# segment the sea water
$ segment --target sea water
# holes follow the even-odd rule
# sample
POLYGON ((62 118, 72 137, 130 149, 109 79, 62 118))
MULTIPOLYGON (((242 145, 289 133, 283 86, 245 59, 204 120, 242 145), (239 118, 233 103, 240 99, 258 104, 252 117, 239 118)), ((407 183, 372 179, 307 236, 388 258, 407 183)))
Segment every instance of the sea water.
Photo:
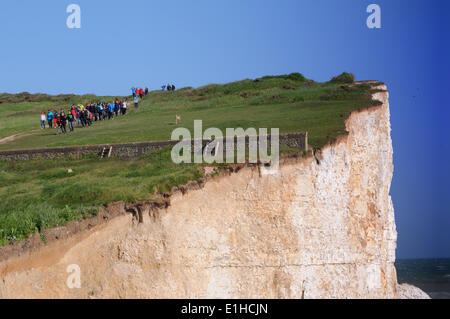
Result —
POLYGON ((406 260, 398 260, 395 264, 397 271, 398 283, 407 283, 422 289, 424 291, 433 299, 450 299, 450 259, 410 259, 406 260))

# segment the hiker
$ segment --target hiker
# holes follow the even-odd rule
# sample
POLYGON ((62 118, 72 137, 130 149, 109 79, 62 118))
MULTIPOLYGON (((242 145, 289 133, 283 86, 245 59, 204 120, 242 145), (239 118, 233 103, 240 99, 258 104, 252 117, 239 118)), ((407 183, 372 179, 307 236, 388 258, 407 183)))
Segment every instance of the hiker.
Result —
POLYGON ((53 112, 54 116, 53 114, 53 119, 54 127, 57 128, 59 127, 57 126, 59 114, 58 115, 57 111, 55 111, 53 112))
POLYGON ((66 128, 67 118, 64 112, 65 111, 61 111, 60 118, 60 122, 61 130, 63 134, 66 134, 66 128))
POLYGON ((82 127, 84 128, 87 124, 84 111, 80 109, 79 110, 79 116, 80 122, 82 127))
POLYGON ((118 101, 118 113, 121 113, 119 114, 123 115, 123 101, 119 100, 118 101))
POLYGON ((106 102, 102 102, 102 114, 103 120, 106 120, 107 118, 108 108, 108 104, 107 106, 106 102))
POLYGON ((110 104, 112 103, 107 103, 105 106, 105 111, 104 109, 105 113, 105 119, 108 119, 109 121, 110 117, 109 111, 110 109, 110 104))
POLYGON ((126 113, 128 105, 128 101, 125 99, 124 103, 123 101, 122 110, 122 115, 126 115, 126 113))
POLYGON ((102 101, 98 106, 100 119, 102 122, 105 118, 105 116, 104 105, 102 101))
POLYGON ((78 127, 79 127, 81 123, 82 127, 83 125, 82 121, 81 116, 82 118, 81 114, 81 110, 78 106, 76 109, 77 126, 78 127))
POLYGON ((61 130, 61 119, 60 114, 56 113, 55 118, 55 126, 57 130, 57 133, 55 134, 59 135, 61 130))
POLYGON ((72 114, 74 120, 74 122, 77 116, 77 114, 76 110, 75 105, 72 105, 72 106, 69 113, 72 114))
POLYGON ((140 87, 139 93, 141 100, 143 98, 144 94, 144 90, 141 88, 140 87))
POLYGON ((135 108, 138 108, 138 104, 139 100, 137 96, 134 97, 134 102, 135 108))
POLYGON ((131 88, 133 97, 137 96, 136 95, 136 91, 135 87, 133 87, 131 88))
POLYGON ((50 130, 53 126, 53 113, 49 110, 48 109, 47 118, 48 123, 50 130))
POLYGON ((102 121, 103 119, 103 102, 99 102, 97 106, 99 114, 99 120, 102 121))
POLYGON ((163 92, 164 90, 165 92, 166 86, 166 85, 164 85, 161 87, 163 92))
POLYGON ((172 85, 171 90, 174 91, 176 90, 174 89, 176 89, 174 85, 172 85))
POLYGON ((113 117, 113 115, 114 105, 115 107, 114 103, 110 103, 108 109, 108 119, 114 118, 113 117))
POLYGON ((94 108, 94 104, 91 102, 88 106, 87 108, 89 112, 89 118, 91 123, 95 122, 94 121, 94 115, 95 111, 94 108))
POLYGON ((95 123, 96 122, 98 121, 98 111, 96 103, 93 103, 92 105, 92 109, 91 113, 93 113, 95 123))
POLYGON ((80 111, 81 119, 83 127, 89 126, 88 125, 88 121, 87 114, 85 109, 84 109, 80 111))
POLYGON ((167 90, 170 91, 171 91, 172 87, 169 83, 167 86, 167 90))
POLYGON ((44 111, 43 111, 40 116, 41 125, 41 129, 45 129, 46 123, 45 125, 46 121, 46 116, 44 111))
POLYGON ((87 108, 86 110, 85 108, 84 113, 87 125, 90 126, 91 126, 92 122, 91 120, 92 116, 92 115, 87 108))
POLYGON ((117 114, 119 103, 116 102, 118 101, 114 101, 114 108, 113 106, 114 117, 117 117, 117 114))
POLYGON ((93 122, 93 113, 88 110, 87 109, 88 116, 89 126, 91 126, 93 122))
POLYGON ((87 126, 90 126, 91 125, 90 116, 90 111, 89 113, 88 109, 86 109, 82 112, 84 112, 84 114, 87 126))
POLYGON ((120 109, 120 105, 119 101, 116 101, 114 105, 114 109, 115 117, 119 116, 118 115, 119 109, 120 109))
POLYGON ((149 90, 147 86, 145 89, 145 96, 147 96, 149 92, 149 90))
POLYGON ((67 118, 70 132, 73 132, 74 130, 73 123, 75 118, 72 112, 73 110, 72 108, 68 113, 67 118))

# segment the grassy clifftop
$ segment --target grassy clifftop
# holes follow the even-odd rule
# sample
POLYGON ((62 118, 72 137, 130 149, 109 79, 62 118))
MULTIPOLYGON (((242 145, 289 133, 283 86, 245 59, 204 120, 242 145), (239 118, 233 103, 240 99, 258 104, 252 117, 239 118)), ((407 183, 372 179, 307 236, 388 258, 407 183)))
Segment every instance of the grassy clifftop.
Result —
MULTIPOLYGON (((55 136, 55 130, 39 131, 6 144, 0 144, 0 150, 110 143, 120 143, 159 140, 169 140, 175 125, 175 114, 181 115, 182 126, 192 130, 194 120, 201 119, 205 127, 216 127, 223 130, 229 127, 280 128, 281 133, 309 131, 311 146, 320 147, 344 131, 344 119, 351 110, 375 103, 370 99, 371 89, 370 85, 361 85, 353 86, 348 83, 348 78, 338 78, 326 83, 318 83, 305 79, 299 72, 283 76, 269 76, 253 80, 249 79, 222 85, 209 85, 195 89, 191 88, 184 88, 174 92, 152 91, 142 102, 138 111, 131 107, 128 116, 110 121, 99 122, 87 129, 80 129, 66 136, 55 136)), ((0 104, 0 138, 15 134, 28 132, 39 128, 39 113, 50 108, 54 109, 66 108, 73 103, 84 103, 111 99, 107 97, 83 96, 70 96, 70 102, 64 102, 61 96, 59 102, 50 101, 36 102, 4 103, 0 104)))
MULTIPOLYGON (((57 137, 54 130, 39 131, 0 146, 2 150, 56 146, 145 141, 170 139, 171 133, 175 127, 175 114, 181 115, 183 127, 193 130, 193 120, 203 119, 204 128, 217 127, 224 131, 228 127, 280 128, 280 133, 308 131, 311 146, 318 148, 345 131, 345 118, 353 110, 367 107, 378 103, 371 99, 372 87, 367 84, 354 85, 352 78, 344 75, 325 83, 317 83, 306 79, 301 75, 296 73, 283 76, 269 76, 253 80, 249 79, 223 85, 209 85, 195 89, 186 88, 173 92, 154 91, 143 100, 138 111, 131 107, 128 115, 114 120, 99 122, 87 129, 76 129, 74 133, 57 137)), ((175 165, 170 159, 170 150, 167 149, 128 161, 113 159, 100 160, 95 157, 17 162, 0 161, 0 246, 12 241, 24 240, 32 233, 63 225, 69 221, 87 218, 97 213, 99 206, 116 201, 133 202, 150 199, 158 193, 168 191, 173 187, 202 177, 198 165, 190 164, 175 165)), ((46 100, 39 102, 24 101, 15 95, 14 99, 0 103, 0 138, 11 134, 26 133, 39 127, 39 113, 51 107, 67 107, 73 103, 108 100, 108 97, 80 96, 71 96, 69 100, 46 100)))

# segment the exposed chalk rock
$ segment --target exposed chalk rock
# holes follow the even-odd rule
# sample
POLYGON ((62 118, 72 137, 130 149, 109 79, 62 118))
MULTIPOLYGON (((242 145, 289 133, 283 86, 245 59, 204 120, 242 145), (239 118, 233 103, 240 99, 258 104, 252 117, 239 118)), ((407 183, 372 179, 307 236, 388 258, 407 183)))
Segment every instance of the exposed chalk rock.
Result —
POLYGON ((403 285, 398 285, 397 288, 398 295, 400 299, 432 299, 427 294, 420 289, 414 286, 407 284, 401 284, 403 285))

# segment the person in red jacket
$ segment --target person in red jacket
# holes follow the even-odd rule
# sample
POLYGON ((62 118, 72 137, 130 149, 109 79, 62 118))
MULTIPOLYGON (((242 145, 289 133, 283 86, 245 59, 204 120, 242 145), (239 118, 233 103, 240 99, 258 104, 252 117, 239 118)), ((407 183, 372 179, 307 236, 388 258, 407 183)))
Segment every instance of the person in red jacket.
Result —
POLYGON ((140 98, 142 99, 144 94, 144 90, 142 88, 139 90, 140 98))
POLYGON ((55 124, 57 129, 57 133, 55 134, 60 135, 58 134, 63 133, 62 125, 61 116, 62 115, 58 114, 57 115, 55 118, 55 124))
POLYGON ((73 116, 75 120, 77 117, 77 113, 74 105, 72 105, 71 112, 71 113, 73 116))
POLYGON ((54 127, 57 128, 58 128, 58 119, 59 115, 58 112, 55 111, 53 112, 54 116, 53 120, 54 122, 54 127))

